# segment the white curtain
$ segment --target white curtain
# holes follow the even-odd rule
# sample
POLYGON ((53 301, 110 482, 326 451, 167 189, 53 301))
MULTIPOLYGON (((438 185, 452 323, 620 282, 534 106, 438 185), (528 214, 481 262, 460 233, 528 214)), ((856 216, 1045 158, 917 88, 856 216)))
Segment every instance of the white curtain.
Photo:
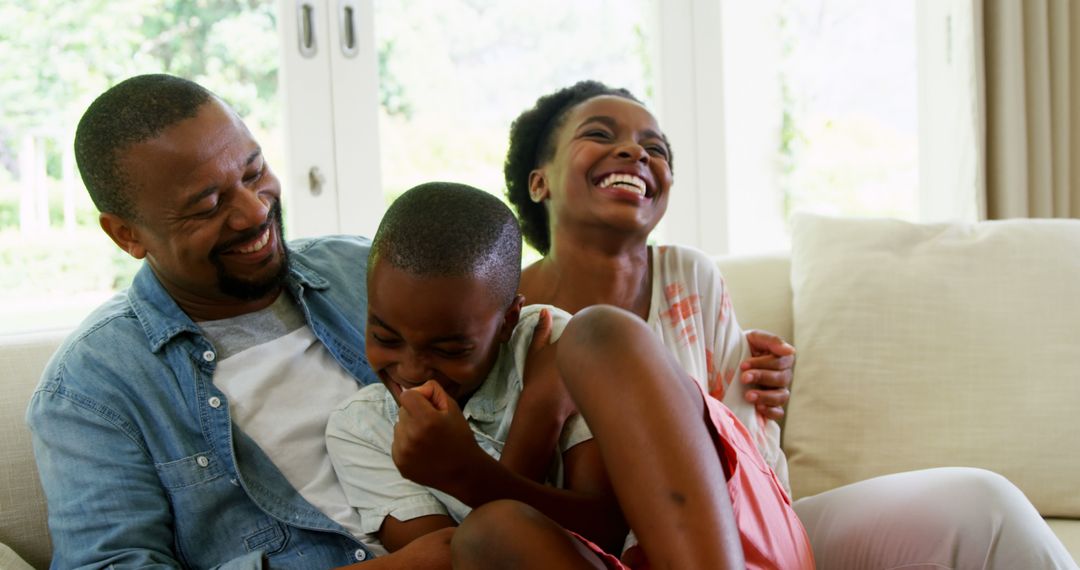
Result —
POLYGON ((1073 0, 972 0, 975 32, 976 86, 980 136, 981 174, 986 186, 979 193, 979 215, 985 219, 1024 217, 1080 217, 1080 2, 1073 0))

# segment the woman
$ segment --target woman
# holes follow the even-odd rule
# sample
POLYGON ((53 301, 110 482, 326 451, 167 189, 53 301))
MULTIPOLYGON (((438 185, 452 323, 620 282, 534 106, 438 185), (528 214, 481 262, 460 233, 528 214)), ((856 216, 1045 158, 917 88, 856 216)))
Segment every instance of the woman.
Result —
POLYGON ((788 398, 795 349, 772 334, 756 332, 745 335, 751 346, 746 346, 715 264, 705 254, 682 247, 648 247, 647 239, 666 211, 672 179, 670 146, 650 113, 625 90, 613 90, 596 83, 584 82, 541 99, 533 110, 525 112, 514 122, 505 170, 509 199, 518 211, 526 240, 545 257, 523 270, 521 290, 529 303, 551 304, 573 313, 587 306, 604 303, 620 307, 643 317, 688 371, 711 394, 724 402, 751 432, 764 458, 787 489, 786 462, 780 449, 778 419, 788 398), (634 145, 618 144, 628 136, 636 140, 634 145), (733 381, 742 368, 740 382, 733 381))
MULTIPOLYGON (((529 303, 549 303, 573 313, 592 304, 613 304, 645 318, 688 373, 731 408, 753 434, 762 454, 783 480, 787 464, 779 448, 779 427, 764 412, 787 399, 791 350, 769 334, 753 354, 767 353, 747 365, 740 364, 748 350, 715 264, 705 254, 686 248, 649 246, 646 239, 665 213, 672 184, 672 149, 655 119, 630 92, 585 81, 543 97, 513 123, 505 169, 508 198, 518 211, 526 241, 545 256, 523 272, 521 290, 529 303), (743 383, 731 383, 740 366, 753 368, 761 387, 779 386, 781 390, 747 390, 743 383)), ((810 537, 818 566, 831 568, 958 567, 1015 568, 1076 568, 1070 556, 1020 491, 1002 477, 982 470, 950 468, 888 475, 798 500, 794 506, 810 537)))

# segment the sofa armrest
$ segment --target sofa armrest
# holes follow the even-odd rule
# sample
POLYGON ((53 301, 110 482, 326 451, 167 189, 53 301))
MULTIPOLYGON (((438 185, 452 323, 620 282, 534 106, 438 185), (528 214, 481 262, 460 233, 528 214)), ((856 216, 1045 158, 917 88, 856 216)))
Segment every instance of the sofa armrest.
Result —
MULTIPOLYGON (((18 335, 0 335, 0 438, 0 540, 13 550, 34 567, 48 567, 51 556, 51 544, 47 526, 46 506, 33 455, 30 434, 24 419, 28 402, 50 357, 65 338, 69 330, 18 335)), ((0 551, 0 568, 20 568, 15 562, 3 557, 15 555, 0 551)))
POLYGON ((7 570, 33 570, 33 568, 21 558, 12 550, 7 546, 1 543, 0 544, 0 568, 7 570))

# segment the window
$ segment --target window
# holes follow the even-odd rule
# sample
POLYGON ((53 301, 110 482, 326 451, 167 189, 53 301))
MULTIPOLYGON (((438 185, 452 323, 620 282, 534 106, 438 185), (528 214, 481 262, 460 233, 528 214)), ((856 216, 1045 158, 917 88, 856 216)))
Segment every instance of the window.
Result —
POLYGON ((897 217, 914 221, 919 218, 917 47, 914 2, 875 2, 867 0, 775 0, 757 3, 725 2, 724 19, 725 107, 731 205, 731 251, 746 252, 786 248, 788 240, 786 226, 792 213, 798 210, 834 215, 897 217))
POLYGON ((594 79, 628 89, 648 102, 653 92, 652 75, 651 0, 536 1, 418 0, 375 3, 375 34, 378 51, 380 88, 379 147, 381 156, 382 188, 387 203, 411 186, 431 180, 448 180, 468 183, 501 196, 505 188, 502 172, 511 121, 542 95, 584 79, 594 79))
POLYGON ((510 122, 540 95, 589 77, 628 88, 648 103, 675 144, 679 157, 675 193, 657 239, 694 245, 714 254, 786 249, 788 216, 798 208, 837 214, 919 218, 919 165, 916 39, 915 3, 862 0, 608 0, 535 2, 530 0, 207 0, 144 0, 134 3, 68 3, 58 11, 49 2, 0 5, 0 36, 18 38, 0 52, 0 276, 0 333, 73 325, 92 307, 129 282, 138 264, 119 251, 97 227, 97 216, 76 173, 70 150, 73 128, 89 101, 108 85, 135 73, 165 71, 198 80, 232 103, 252 128, 283 182, 287 230, 291 237, 336 232, 371 234, 388 201, 421 180, 445 179, 466 182, 502 195, 502 165, 510 122), (49 66, 26 66, 43 53, 49 54, 49 66), (318 50, 297 49, 309 32, 318 50))
POLYGON ((284 182, 291 196, 293 236, 340 232, 372 235, 386 205, 396 196, 420 182, 442 179, 467 183, 503 195, 502 165, 511 121, 541 95, 583 79, 596 79, 630 89, 648 102, 653 93, 654 0, 562 0, 540 3, 527 0, 420 0, 377 2, 338 0, 337 5, 350 7, 348 14, 324 0, 282 1, 285 88, 288 101, 289 156, 295 178, 284 182), (355 31, 357 50, 347 53, 342 48, 345 28, 355 31), (310 31, 316 38, 306 54, 295 40, 310 31), (318 192, 308 191, 315 171, 324 182, 318 192), (312 26, 302 24, 308 13, 312 26))
POLYGON ((197 80, 229 101, 247 121, 275 168, 282 163, 277 95, 278 44, 273 3, 245 1, 148 0, 136 2, 6 2, 0 5, 0 37, 8 38, 0 51, 0 188, 0 334, 72 326, 101 301, 129 283, 139 264, 117 248, 98 227, 97 213, 80 181, 74 162, 72 142, 76 124, 89 103, 109 85, 134 74, 164 71, 197 80), (36 64, 46 53, 47 65, 36 64))

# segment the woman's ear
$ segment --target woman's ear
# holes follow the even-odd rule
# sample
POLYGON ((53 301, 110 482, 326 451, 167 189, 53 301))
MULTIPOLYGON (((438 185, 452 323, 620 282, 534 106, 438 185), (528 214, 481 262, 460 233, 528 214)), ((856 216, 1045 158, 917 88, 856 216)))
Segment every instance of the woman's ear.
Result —
POLYGON ((503 343, 510 341, 512 333, 518 322, 520 317, 520 313, 525 301, 524 295, 516 294, 513 300, 504 315, 504 320, 497 335, 498 342, 503 343))
POLYGON ((138 231, 132 223, 114 214, 108 213, 102 213, 99 217, 99 223, 104 232, 110 237, 115 244, 136 259, 143 259, 147 252, 140 240, 138 231))
POLYGON ((549 197, 549 189, 543 169, 536 169, 530 172, 529 179, 529 192, 531 200, 535 203, 541 203, 549 197))

